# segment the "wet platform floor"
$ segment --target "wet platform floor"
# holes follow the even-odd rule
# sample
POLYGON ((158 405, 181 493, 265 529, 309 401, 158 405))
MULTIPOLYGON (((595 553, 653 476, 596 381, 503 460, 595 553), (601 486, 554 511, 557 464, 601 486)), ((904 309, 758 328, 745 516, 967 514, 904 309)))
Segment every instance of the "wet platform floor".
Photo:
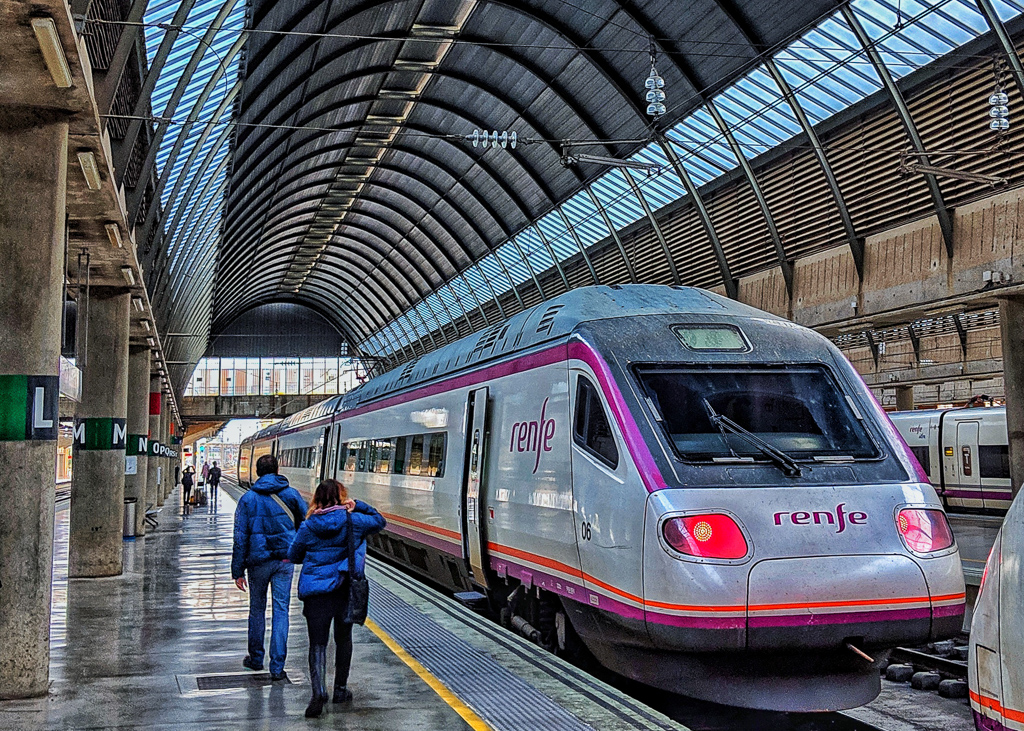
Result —
POLYGON ((356 698, 350 706, 330 706, 321 720, 302 717, 308 700, 305 623, 293 589, 287 672, 292 682, 221 690, 198 690, 197 677, 218 685, 252 674, 240 665, 246 649, 247 596, 236 589, 229 574, 234 504, 229 492, 221 490, 217 502, 181 517, 177 492, 170 497, 160 516, 160 527, 142 539, 124 542, 124 575, 107 579, 67 580, 68 504, 57 507, 51 630, 51 688, 47 697, 0 703, 0 729, 64 729, 233 728, 281 730, 322 727, 349 729, 575 728, 579 729, 683 728, 550 655, 536 661, 537 648, 497 628, 490 634, 453 601, 418 590, 408 578, 386 567, 369 572, 374 591, 370 615, 378 624, 355 628, 353 664, 349 685, 356 698), (549 704, 562 719, 517 717, 502 709, 524 704, 535 707, 549 704), (517 696, 496 704, 492 697, 517 684, 517 696))

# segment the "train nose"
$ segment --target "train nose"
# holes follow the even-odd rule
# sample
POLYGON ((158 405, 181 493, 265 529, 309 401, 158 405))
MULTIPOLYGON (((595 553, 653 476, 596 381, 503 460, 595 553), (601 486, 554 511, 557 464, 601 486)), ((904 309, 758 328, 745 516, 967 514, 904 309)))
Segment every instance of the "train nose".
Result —
POLYGON ((749 649, 810 648, 835 648, 847 639, 856 638, 866 646, 881 646, 928 641, 931 622, 931 603, 927 583, 919 566, 908 557, 896 555, 859 555, 805 558, 769 559, 756 563, 751 569, 748 582, 747 643, 749 649))

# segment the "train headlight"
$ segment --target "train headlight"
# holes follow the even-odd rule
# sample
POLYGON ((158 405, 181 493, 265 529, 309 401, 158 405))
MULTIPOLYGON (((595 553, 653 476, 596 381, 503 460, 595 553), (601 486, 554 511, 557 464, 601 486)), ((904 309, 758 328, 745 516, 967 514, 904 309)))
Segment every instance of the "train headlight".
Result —
POLYGON ((904 542, 911 551, 918 553, 928 553, 946 549, 953 545, 954 541, 950 527, 943 511, 935 509, 906 508, 899 511, 896 518, 897 528, 904 542))
POLYGON ((745 537, 734 519, 725 514, 702 514, 669 518, 663 523, 662 530, 665 541, 674 549, 680 553, 702 558, 733 560, 745 557, 749 551, 745 537))

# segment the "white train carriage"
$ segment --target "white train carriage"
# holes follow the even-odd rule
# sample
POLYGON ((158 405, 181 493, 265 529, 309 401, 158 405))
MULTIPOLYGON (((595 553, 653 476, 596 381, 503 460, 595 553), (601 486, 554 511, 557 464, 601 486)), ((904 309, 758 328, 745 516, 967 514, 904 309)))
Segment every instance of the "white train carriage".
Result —
POLYGON ((979 731, 1024 731, 1024 633, 1021 628, 1024 617, 1024 568, 1020 559, 1024 554, 1024 500, 1018 494, 1008 511, 989 556, 974 609, 970 637, 968 668, 970 699, 976 726, 979 731))
MULTIPOLYGON (((619 674, 665 689, 736 705, 787 710, 839 709, 866 703, 879 692, 878 668, 890 646, 954 636, 963 622, 964 586, 957 549, 937 496, 852 367, 827 340, 803 327, 698 289, 633 285, 577 289, 476 335, 435 351, 346 393, 325 436, 325 459, 308 472, 337 476, 353 494, 378 506, 390 523, 372 549, 458 591, 476 587, 521 630, 550 647, 574 652, 579 643, 619 674)), ((253 444, 259 450, 280 436, 264 435, 253 444)))
POLYGON ((1005 407, 998 407, 892 412, 890 417, 949 509, 1001 514, 1010 506, 1011 488, 1005 407))

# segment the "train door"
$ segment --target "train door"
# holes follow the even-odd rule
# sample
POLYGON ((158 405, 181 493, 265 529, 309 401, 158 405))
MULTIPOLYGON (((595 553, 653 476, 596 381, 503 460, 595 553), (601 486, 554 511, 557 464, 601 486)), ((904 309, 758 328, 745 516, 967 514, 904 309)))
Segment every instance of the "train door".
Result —
POLYGON ((483 387, 470 392, 469 396, 466 426, 466 462, 462 490, 462 530, 463 548, 472 582, 484 588, 489 588, 485 569, 486 547, 484 532, 485 521, 480 507, 484 493, 485 457, 487 450, 487 431, 488 387, 483 387))
POLYGON ((963 507, 980 508, 984 507, 980 476, 980 467, 978 459, 979 421, 957 422, 956 443, 956 461, 958 472, 957 476, 958 488, 961 494, 963 507))
POLYGON ((319 454, 320 458, 319 467, 319 478, 318 483, 330 475, 330 467, 333 449, 329 448, 331 444, 331 438, 332 426, 324 427, 321 437, 319 447, 319 454))

